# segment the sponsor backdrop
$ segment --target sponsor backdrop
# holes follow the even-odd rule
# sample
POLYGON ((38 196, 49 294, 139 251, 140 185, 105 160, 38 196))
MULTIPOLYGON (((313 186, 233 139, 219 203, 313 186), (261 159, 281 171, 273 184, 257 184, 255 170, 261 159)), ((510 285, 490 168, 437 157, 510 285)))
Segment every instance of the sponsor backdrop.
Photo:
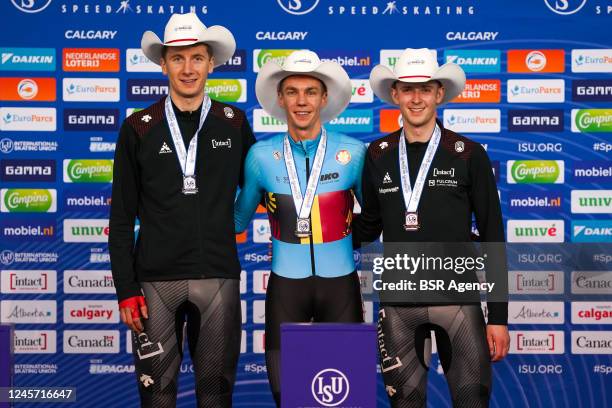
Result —
MULTIPOLYGON (((343 65, 353 80, 353 97, 347 111, 328 125, 330 129, 350 134, 368 142, 399 127, 399 112, 374 97, 366 78, 378 62, 392 66, 404 47, 430 47, 440 63, 451 61, 461 65, 470 79, 463 94, 438 112, 445 125, 483 144, 489 153, 498 182, 508 240, 516 244, 510 250, 510 285, 514 298, 510 306, 511 356, 495 366, 493 406, 564 406, 591 407, 612 405, 612 251, 604 244, 612 242, 612 138, 612 47, 609 30, 612 7, 607 0, 468 0, 460 2, 445 0, 269 0, 231 4, 217 0, 3 0, 0 52, 1 290, 1 322, 15 324, 15 385, 77 386, 77 406, 137 406, 137 398, 128 331, 119 321, 106 244, 114 148, 118 127, 128 114, 145 107, 167 93, 167 85, 157 66, 147 61, 139 49, 141 34, 149 28, 161 34, 170 13, 195 11, 207 25, 222 24, 234 32, 238 46, 235 56, 211 76, 207 89, 212 98, 235 104, 246 111, 259 140, 285 130, 285 125, 262 112, 253 93, 256 74, 266 60, 282 61, 293 49, 308 48, 343 65)), ((272 406, 267 384, 263 354, 264 301, 270 261, 269 224, 261 212, 246 233, 236 236, 242 264, 242 350, 234 399, 236 406, 272 406)), ((450 398, 436 357, 430 375, 429 405, 446 406, 450 398)), ((187 355, 181 367, 179 406, 194 406, 192 367, 187 355)), ((375 321, 377 307, 369 299, 365 304, 366 321, 375 321)), ((379 379, 378 406, 387 406, 385 392, 379 379)), ((364 294, 372 278, 363 273, 364 294)))

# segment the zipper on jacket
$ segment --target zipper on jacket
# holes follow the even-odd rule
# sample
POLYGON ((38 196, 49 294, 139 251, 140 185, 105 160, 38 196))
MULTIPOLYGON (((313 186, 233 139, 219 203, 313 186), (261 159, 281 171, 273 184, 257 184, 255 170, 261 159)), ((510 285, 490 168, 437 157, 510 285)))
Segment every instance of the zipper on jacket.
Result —
MULTIPOLYGON (((314 248, 312 230, 313 230, 312 225, 312 219, 310 214, 309 213, 309 218, 311 225, 311 233, 309 236, 310 253, 311 265, 312 275, 315 276, 316 274, 315 265, 314 248)), ((306 184, 308 184, 308 182, 310 175, 309 162, 309 158, 306 151, 306 158, 305 156, 306 164, 306 184)))

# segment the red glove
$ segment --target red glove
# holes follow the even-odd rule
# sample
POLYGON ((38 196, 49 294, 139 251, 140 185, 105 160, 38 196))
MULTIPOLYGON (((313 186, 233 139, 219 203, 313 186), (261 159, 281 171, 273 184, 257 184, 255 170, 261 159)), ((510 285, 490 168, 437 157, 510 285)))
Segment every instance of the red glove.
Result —
POLYGON ((132 319, 140 319, 141 317, 140 309, 142 306, 146 306, 146 304, 144 296, 134 296, 123 300, 119 302, 119 308, 131 308, 131 315, 132 319))

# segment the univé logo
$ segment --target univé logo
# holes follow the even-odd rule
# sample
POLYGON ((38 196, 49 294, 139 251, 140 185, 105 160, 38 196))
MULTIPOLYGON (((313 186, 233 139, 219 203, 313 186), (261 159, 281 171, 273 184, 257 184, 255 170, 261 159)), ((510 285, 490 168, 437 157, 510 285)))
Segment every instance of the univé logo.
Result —
POLYGON ((71 242, 75 243, 80 242, 94 242, 105 243, 108 241, 108 237, 110 230, 108 224, 108 219, 65 219, 63 222, 64 238, 64 242, 71 242))
POLYGON ((297 15, 302 15, 307 14, 314 10, 318 4, 320 0, 276 0, 282 9, 286 12, 290 14, 297 15))
POLYGON ((606 214, 604 213, 612 214, 612 190, 571 190, 571 213, 599 213, 606 214))
POLYGON ((253 130, 256 132, 287 132, 287 126, 285 122, 275 118, 268 114, 262 109, 254 109, 253 114, 253 130))
POLYGON ((352 89, 351 103, 369 103, 373 102, 373 93, 368 80, 351 79, 352 89))
POLYGON ((508 238, 508 242, 517 242, 526 243, 541 242, 560 243, 564 242, 564 220, 508 220, 507 228, 508 238))
POLYGON ((330 368, 319 371, 314 377, 311 386, 311 391, 313 396, 318 403, 326 407, 333 407, 338 405, 345 401, 349 394, 350 389, 350 385, 346 376, 341 371, 331 368, 330 368))

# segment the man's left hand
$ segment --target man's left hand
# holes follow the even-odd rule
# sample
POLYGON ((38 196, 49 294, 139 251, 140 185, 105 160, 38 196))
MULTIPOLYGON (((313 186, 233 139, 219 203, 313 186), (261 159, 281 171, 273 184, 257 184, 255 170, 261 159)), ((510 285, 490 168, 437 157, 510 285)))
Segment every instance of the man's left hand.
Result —
POLYGON ((490 351, 491 361, 494 362, 499 361, 506 357, 509 351, 510 343, 510 339, 508 329, 506 325, 486 325, 486 336, 490 351))

